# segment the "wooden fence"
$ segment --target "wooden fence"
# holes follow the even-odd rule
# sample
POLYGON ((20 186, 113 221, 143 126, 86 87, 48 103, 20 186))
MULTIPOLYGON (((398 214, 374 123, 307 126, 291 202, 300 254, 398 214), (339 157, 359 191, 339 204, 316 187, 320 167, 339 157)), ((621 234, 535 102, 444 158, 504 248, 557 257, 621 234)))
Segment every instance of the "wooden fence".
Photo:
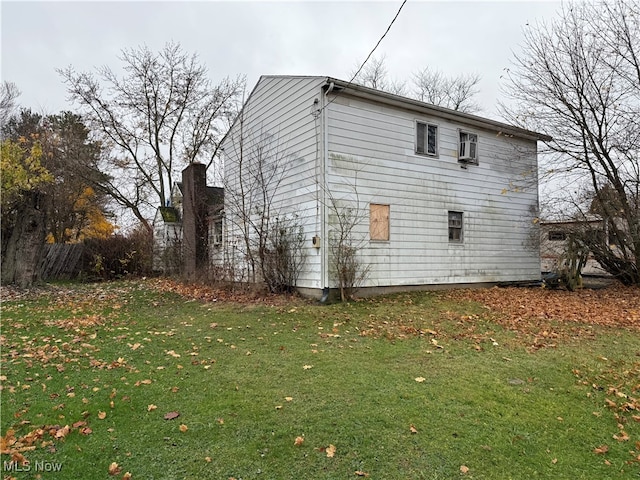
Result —
POLYGON ((74 279, 81 273, 83 269, 85 246, 82 244, 46 244, 44 250, 40 268, 40 275, 42 280, 55 280, 74 279))

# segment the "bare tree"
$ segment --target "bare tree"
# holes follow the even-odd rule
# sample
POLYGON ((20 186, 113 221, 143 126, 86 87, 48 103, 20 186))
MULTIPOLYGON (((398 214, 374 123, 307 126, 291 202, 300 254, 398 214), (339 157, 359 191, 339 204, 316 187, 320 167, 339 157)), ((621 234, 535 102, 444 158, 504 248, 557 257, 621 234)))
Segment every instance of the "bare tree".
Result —
POLYGON ((354 82, 361 85, 399 95, 407 95, 406 83, 390 79, 388 73, 385 63, 387 58, 383 56, 381 57, 372 57, 369 62, 362 67, 359 72, 355 68, 351 75, 354 82))
POLYGON ((467 113, 475 113, 481 110, 480 106, 474 101, 474 97, 478 92, 477 88, 480 81, 480 76, 476 74, 461 75, 456 77, 447 77, 441 72, 427 67, 413 74, 413 83, 414 89, 411 95, 416 99, 424 102, 467 113))
POLYGON ((16 107, 16 101, 20 94, 21 93, 14 82, 3 81, 0 87, 0 129, 4 128, 4 127, 13 114, 16 107))
POLYGON ((370 265, 364 262, 361 256, 362 251, 366 245, 365 236, 359 232, 359 227, 367 218, 366 213, 361 206, 356 187, 354 182, 352 199, 339 199, 328 190, 327 194, 329 203, 331 229, 329 235, 330 271, 340 291, 341 301, 347 301, 352 299, 369 274, 370 265))
POLYGON ((236 128, 230 136, 231 151, 225 151, 225 157, 233 159, 231 163, 225 165, 226 176, 225 191, 227 209, 224 215, 234 231, 239 232, 242 245, 232 244, 232 249, 242 252, 243 260, 248 268, 248 277, 251 282, 264 281, 268 289, 273 292, 292 291, 305 261, 304 238, 303 231, 296 215, 284 213, 279 198, 279 189, 292 160, 278 137, 258 126, 251 130, 242 112, 238 117, 236 128))
POLYGON ((481 110, 480 105, 473 99, 478 93, 478 85, 481 78, 476 74, 471 74, 449 77, 438 71, 434 71, 427 67, 414 73, 411 80, 412 88, 407 86, 407 81, 390 80, 386 64, 386 56, 373 57, 358 73, 355 69, 352 73, 354 82, 368 87, 411 98, 427 103, 467 113, 475 113, 481 110))
POLYGON ((97 74, 77 72, 71 67, 59 71, 68 89, 71 99, 82 107, 83 117, 91 126, 110 153, 104 160, 103 171, 109 174, 97 186, 133 214, 150 230, 150 225, 146 216, 149 207, 167 204, 172 181, 186 164, 200 162, 210 166, 214 161, 222 134, 226 131, 228 120, 234 116, 235 98, 243 88, 243 78, 225 79, 216 86, 208 78, 206 68, 199 63, 196 55, 187 55, 178 44, 169 43, 157 54, 146 47, 124 50, 120 58, 125 74, 121 77, 108 67, 98 69, 97 74))
POLYGON ((609 235, 596 235, 585 228, 584 240, 602 266, 625 284, 640 284, 640 7, 636 0, 616 0, 611 2, 568 3, 563 7, 558 18, 548 24, 542 23, 526 32, 522 53, 515 56, 513 69, 508 72, 507 94, 514 102, 514 106, 502 105, 503 115, 516 125, 546 133, 554 138, 546 144, 551 155, 547 169, 573 183, 577 196, 586 190, 592 191, 589 201, 579 202, 577 198, 572 199, 578 208, 576 217, 587 219, 593 199, 600 199, 597 211, 613 234, 614 242, 609 235))

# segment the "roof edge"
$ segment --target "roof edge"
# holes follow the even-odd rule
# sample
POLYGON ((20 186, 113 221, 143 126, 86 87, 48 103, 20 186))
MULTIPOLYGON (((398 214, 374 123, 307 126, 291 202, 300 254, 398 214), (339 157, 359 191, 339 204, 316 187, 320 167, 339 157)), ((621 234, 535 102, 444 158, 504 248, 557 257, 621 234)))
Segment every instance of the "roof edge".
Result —
POLYGON ((385 103, 397 106, 404 107, 410 106, 414 109, 474 126, 486 128, 489 127, 507 135, 519 137, 527 139, 543 141, 547 142, 552 140, 551 136, 519 127, 495 120, 434 105, 407 97, 375 89, 339 79, 331 77, 327 77, 327 86, 332 83, 343 88, 346 94, 364 98, 377 99, 385 103))

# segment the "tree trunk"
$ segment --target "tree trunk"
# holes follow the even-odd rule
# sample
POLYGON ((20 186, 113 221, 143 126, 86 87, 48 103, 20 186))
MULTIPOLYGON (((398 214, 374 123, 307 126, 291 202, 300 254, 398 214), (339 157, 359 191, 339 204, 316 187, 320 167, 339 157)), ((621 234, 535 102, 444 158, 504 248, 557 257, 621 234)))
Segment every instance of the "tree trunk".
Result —
POLYGON ((39 266, 46 236, 46 211, 44 207, 45 196, 41 192, 31 191, 24 193, 24 200, 19 207, 15 225, 8 241, 7 251, 2 267, 2 282, 14 284, 22 288, 30 287, 39 278, 39 266))

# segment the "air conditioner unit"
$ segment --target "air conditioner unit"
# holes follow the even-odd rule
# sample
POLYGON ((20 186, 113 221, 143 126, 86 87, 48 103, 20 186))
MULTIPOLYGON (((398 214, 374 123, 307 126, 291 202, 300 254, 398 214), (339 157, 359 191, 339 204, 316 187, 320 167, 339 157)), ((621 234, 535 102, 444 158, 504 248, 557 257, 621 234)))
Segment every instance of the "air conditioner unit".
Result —
POLYGON ((459 161, 467 163, 471 163, 477 161, 477 143, 468 139, 467 141, 460 142, 459 161))

